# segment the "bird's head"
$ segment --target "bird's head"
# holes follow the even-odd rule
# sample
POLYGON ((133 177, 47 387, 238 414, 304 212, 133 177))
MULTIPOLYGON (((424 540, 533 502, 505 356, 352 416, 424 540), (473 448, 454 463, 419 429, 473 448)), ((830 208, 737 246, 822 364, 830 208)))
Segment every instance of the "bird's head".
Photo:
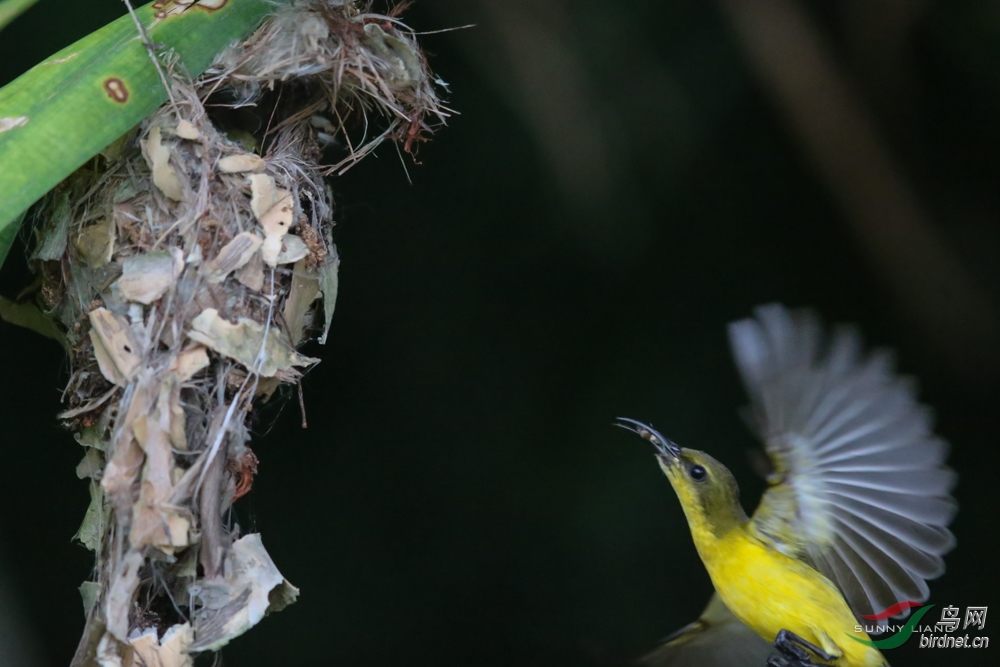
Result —
POLYGON ((676 492, 693 531, 704 529, 719 537, 735 527, 745 524, 748 519, 739 502, 739 489, 734 477, 724 465, 704 452, 680 447, 648 425, 631 419, 619 418, 618 426, 637 434, 654 445, 657 461, 676 492))

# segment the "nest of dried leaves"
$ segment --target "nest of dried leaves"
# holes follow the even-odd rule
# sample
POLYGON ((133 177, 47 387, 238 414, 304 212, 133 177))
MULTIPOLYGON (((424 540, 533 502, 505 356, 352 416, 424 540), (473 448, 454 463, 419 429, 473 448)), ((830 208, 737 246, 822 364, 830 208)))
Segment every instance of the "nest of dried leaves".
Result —
POLYGON ((232 48, 200 80, 185 82, 173 71, 172 101, 49 194, 37 219, 33 264, 41 275, 40 302, 63 334, 72 364, 62 418, 87 451, 77 473, 91 480, 92 502, 77 537, 97 555, 93 579, 81 586, 88 622, 73 665, 190 664, 194 653, 218 648, 296 598, 297 590, 282 577, 255 534, 243 535, 224 518, 229 506, 250 488, 258 461, 248 446, 247 414, 284 384, 293 384, 319 360, 302 355, 296 348, 316 332, 325 343, 336 299, 338 258, 332 239, 332 193, 322 176, 352 164, 387 137, 408 151, 448 115, 412 33, 394 16, 376 15, 350 2, 308 0, 280 10, 247 41, 232 48), (225 124, 216 110, 252 106, 267 125, 253 137, 225 124), (323 161, 324 154, 342 149, 342 159, 323 161))

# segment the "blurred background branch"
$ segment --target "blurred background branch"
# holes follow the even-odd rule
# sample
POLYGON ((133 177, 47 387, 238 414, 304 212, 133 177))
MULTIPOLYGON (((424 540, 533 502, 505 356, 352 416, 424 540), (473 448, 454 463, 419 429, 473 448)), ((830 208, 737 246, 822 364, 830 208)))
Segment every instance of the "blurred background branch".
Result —
MULTIPOLYGON (((976 283, 945 236, 938 231, 927 214, 919 196, 878 131, 875 122, 825 44, 826 40, 796 0, 722 0, 721 4, 728 15, 755 71, 768 89, 813 166, 836 197, 866 256, 913 320, 920 325, 963 374, 994 373, 1000 366, 1000 320, 995 303, 976 283)), ((913 14, 899 10, 909 4, 895 0, 888 5, 890 20, 865 22, 852 7, 852 35, 863 58, 875 50, 874 89, 886 91, 883 99, 888 106, 900 98, 899 87, 906 81, 899 59, 913 14), (879 40, 871 33, 888 35, 881 51, 872 48, 879 40)), ((865 16, 883 16, 883 7, 869 4, 865 16)))
MULTIPOLYGON (((750 65, 769 94, 808 161, 834 197, 863 254, 905 313, 960 376, 981 375, 1000 371, 1000 316, 996 297, 985 290, 928 211, 907 169, 890 148, 893 142, 910 143, 919 129, 912 110, 920 97, 912 45, 917 28, 928 7, 928 0, 847 1, 829 5, 846 58, 839 57, 829 45, 831 38, 814 18, 809 4, 794 0, 722 0, 720 4, 750 65)), ((477 28, 455 36, 472 64, 489 79, 529 130, 571 216, 575 234, 601 253, 638 251, 656 217, 636 187, 651 155, 659 153, 661 187, 669 187, 699 139, 698 112, 667 64, 641 35, 644 12, 605 11, 591 4, 558 1, 435 0, 428 4, 445 24, 475 23, 477 28)), ((670 26, 662 26, 668 40, 670 26)))
POLYGON ((633 17, 626 12, 612 12, 591 23, 582 5, 553 0, 434 0, 425 4, 443 25, 475 24, 473 29, 454 33, 454 38, 468 62, 493 86, 531 135, 559 198, 548 213, 602 265, 608 257, 636 252, 648 240, 652 214, 636 177, 637 168, 663 169, 666 178, 676 174, 676 166, 693 146, 695 118, 688 96, 659 57, 654 46, 631 37, 633 17), (669 152, 671 156, 660 161, 656 154, 669 152))
POLYGON ((569 27, 570 19, 564 7, 550 0, 513 0, 509 2, 476 1, 478 8, 485 20, 484 24, 496 37, 500 52, 491 56, 480 49, 469 52, 495 82, 529 126, 566 201, 582 215, 607 215, 611 212, 616 188, 615 155, 609 142, 600 104, 601 99, 569 27))

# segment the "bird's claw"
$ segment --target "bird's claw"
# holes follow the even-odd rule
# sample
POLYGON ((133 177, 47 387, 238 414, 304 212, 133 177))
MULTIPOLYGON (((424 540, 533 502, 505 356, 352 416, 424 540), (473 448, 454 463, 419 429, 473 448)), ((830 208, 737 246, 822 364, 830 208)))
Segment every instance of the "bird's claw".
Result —
POLYGON ((835 656, 831 655, 812 643, 787 630, 783 629, 778 634, 774 642, 774 647, 778 653, 769 657, 766 663, 767 667, 810 667, 817 664, 812 661, 810 651, 824 661, 834 660, 835 656))

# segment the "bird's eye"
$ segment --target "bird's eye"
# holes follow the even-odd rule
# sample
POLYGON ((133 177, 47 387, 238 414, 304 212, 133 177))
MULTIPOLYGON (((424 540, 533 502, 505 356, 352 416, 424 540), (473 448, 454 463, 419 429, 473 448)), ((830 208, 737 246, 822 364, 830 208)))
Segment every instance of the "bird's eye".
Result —
POLYGON ((693 465, 689 470, 689 474, 692 479, 696 481, 704 481, 707 477, 707 471, 703 466, 699 465, 693 465))

